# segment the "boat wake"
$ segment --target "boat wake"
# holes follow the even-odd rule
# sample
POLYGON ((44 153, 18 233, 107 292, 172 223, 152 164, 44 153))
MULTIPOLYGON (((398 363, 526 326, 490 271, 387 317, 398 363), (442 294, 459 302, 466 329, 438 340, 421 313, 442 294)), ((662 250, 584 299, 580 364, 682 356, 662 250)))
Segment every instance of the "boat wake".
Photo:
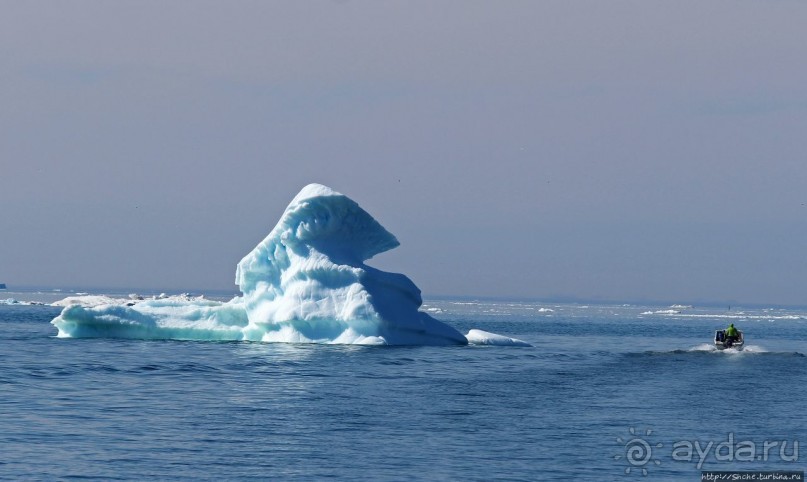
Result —
POLYGON ((629 354, 632 356, 649 356, 688 355, 709 355, 740 356, 784 356, 803 357, 807 356, 803 353, 795 351, 771 351, 759 345, 747 345, 741 350, 734 348, 729 348, 721 350, 708 343, 702 343, 686 349, 679 349, 664 351, 652 351, 636 352, 629 354))
POLYGON ((741 349, 733 348, 718 349, 714 344, 702 343, 691 348, 685 351, 692 352, 710 352, 730 354, 753 353, 770 353, 767 349, 758 345, 748 345, 741 349))

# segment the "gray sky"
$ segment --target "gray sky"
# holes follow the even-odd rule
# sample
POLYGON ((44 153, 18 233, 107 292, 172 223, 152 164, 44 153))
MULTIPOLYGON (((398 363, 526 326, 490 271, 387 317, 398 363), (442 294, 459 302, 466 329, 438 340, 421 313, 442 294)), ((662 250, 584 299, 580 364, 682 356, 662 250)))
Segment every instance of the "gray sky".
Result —
POLYGON ((236 263, 269 232, 292 197, 308 182, 321 182, 352 197, 398 237, 403 246, 369 262, 378 268, 405 273, 428 295, 444 295, 719 301, 807 304, 807 2, 801 1, 374 1, 135 1, 28 2, 0 0, 0 282, 17 285, 232 289, 236 263))

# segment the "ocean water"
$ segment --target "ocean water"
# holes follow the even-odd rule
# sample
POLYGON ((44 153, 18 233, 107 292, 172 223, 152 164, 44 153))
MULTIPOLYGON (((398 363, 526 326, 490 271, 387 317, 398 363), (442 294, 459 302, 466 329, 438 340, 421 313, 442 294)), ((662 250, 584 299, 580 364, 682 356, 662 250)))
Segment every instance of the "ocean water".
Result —
MULTIPOLYGON (((427 300, 423 310, 465 332, 477 328, 526 340, 534 347, 378 347, 97 339, 58 339, 50 321, 60 310, 49 306, 0 305, 0 480, 94 479, 123 480, 365 479, 374 480, 700 480, 700 470, 805 470, 807 449, 793 443, 807 443, 805 400, 807 379, 807 309, 700 307, 559 304, 530 302, 427 300), (708 346, 714 331, 732 322, 745 332, 748 345, 744 351, 715 352, 708 346), (704 449, 712 443, 705 456, 672 451, 688 444, 704 449)), ((65 296, 39 293, 41 298, 65 296)))

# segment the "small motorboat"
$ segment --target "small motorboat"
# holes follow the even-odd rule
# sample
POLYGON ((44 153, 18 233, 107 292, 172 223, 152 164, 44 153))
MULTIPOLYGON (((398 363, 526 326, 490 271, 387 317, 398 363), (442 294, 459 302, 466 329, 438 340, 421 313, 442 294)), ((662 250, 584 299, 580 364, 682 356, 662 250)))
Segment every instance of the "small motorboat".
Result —
POLYGON ((721 350, 731 348, 738 350, 742 350, 744 343, 744 337, 743 332, 739 330, 737 331, 738 335, 735 339, 731 339, 727 337, 724 330, 716 330, 714 338, 714 344, 717 349, 721 350))

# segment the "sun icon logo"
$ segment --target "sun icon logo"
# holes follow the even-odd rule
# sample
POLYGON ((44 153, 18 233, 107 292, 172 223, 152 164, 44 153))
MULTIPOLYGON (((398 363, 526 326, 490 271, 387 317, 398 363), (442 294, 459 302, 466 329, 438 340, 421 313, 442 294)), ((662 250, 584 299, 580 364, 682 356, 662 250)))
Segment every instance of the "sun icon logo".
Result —
POLYGON ((645 438, 651 436, 653 430, 647 429, 644 435, 637 435, 636 431, 632 426, 629 430, 631 438, 626 441, 621 437, 617 437, 616 441, 624 447, 625 455, 614 455, 614 460, 619 460, 623 458, 627 461, 629 465, 625 470, 625 474, 630 474, 634 468, 641 469, 642 475, 645 476, 649 473, 645 465, 652 461, 657 466, 662 463, 657 459, 653 458, 653 448, 659 448, 663 447, 663 443, 658 443, 652 446, 645 438))

